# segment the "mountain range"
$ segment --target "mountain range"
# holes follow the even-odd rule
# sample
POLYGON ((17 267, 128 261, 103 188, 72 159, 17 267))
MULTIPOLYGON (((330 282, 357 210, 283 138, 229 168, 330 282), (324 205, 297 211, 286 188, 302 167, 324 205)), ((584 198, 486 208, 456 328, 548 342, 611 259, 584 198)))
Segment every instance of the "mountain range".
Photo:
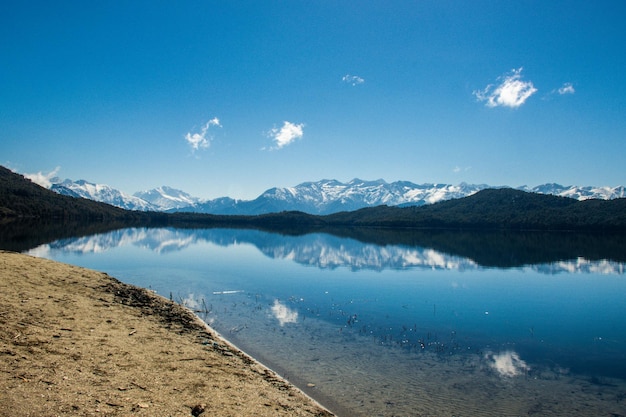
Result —
POLYGON ((128 210, 149 211, 162 211, 158 206, 154 205, 143 199, 125 193, 107 185, 90 183, 84 180, 74 181, 67 179, 60 182, 52 182, 50 189, 61 195, 92 200, 105 203, 128 210))
MULTIPOLYGON (((52 179, 51 190, 63 195, 79 197, 106 203, 129 210, 171 212, 188 212, 227 215, 255 215, 287 211, 300 211, 311 214, 323 215, 383 205, 403 207, 428 205, 437 202, 470 196, 483 189, 498 188, 511 188, 504 186, 492 186, 484 184, 417 184, 406 181, 387 182, 383 180, 367 181, 356 179, 346 183, 335 180, 322 180, 315 182, 305 182, 294 187, 270 188, 253 200, 238 200, 226 197, 209 200, 204 200, 177 189, 164 186, 130 195, 107 185, 90 183, 84 180, 75 181, 52 179)), ((552 183, 531 187, 523 186, 516 189, 528 192, 574 198, 579 201, 591 199, 609 200, 626 197, 626 187, 564 186, 552 183)))
MULTIPOLYGON (((221 215, 184 212, 168 213, 160 211, 130 211, 101 202, 59 194, 43 187, 20 175, 0 166, 0 231, 0 238, 12 235, 11 244, 24 240, 25 222, 33 225, 36 236, 40 236, 44 227, 59 225, 64 234, 71 236, 88 227, 106 230, 124 227, 170 227, 199 228, 224 227, 253 228, 299 234, 331 229, 338 233, 345 229, 365 231, 376 229, 375 242, 385 230, 440 230, 579 231, 609 233, 626 231, 626 197, 609 200, 589 199, 582 201, 572 198, 524 191, 507 187, 483 189, 465 197, 449 199, 432 204, 415 204, 405 207, 383 204, 351 211, 342 211, 321 216, 293 210, 254 215, 221 215)), ((356 199, 338 199, 336 195, 328 200, 345 208, 356 199)), ((99 191, 101 195, 118 195, 113 191, 92 184, 87 188, 99 191)), ((281 195, 281 189, 273 189, 271 195, 281 195)), ((328 189, 337 191, 336 183, 328 189)), ((358 183, 364 186, 371 183, 358 183)))

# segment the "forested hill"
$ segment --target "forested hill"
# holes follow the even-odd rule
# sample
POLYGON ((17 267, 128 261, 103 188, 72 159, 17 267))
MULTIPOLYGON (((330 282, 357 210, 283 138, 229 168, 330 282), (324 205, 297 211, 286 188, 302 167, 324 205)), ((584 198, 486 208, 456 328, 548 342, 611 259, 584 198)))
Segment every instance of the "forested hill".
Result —
POLYGON ((577 201, 569 198, 532 193, 511 189, 486 189, 468 197, 443 202, 427 206, 403 208, 391 207, 382 207, 368 208, 352 212, 346 212, 324 217, 328 223, 362 226, 481 229, 542 230, 617 230, 626 231, 626 199, 577 201))
POLYGON ((300 233, 307 230, 340 227, 438 228, 457 229, 614 231, 626 233, 626 199, 577 201, 569 198, 532 193, 511 189, 485 189, 471 196, 425 206, 404 208, 381 206, 323 216, 310 215, 300 212, 285 212, 254 216, 223 216, 189 213, 166 214, 129 211, 90 200, 60 195, 37 185, 20 175, 0 166, 0 219, 12 219, 27 218, 54 220, 115 221, 127 224, 164 225, 191 227, 231 226, 240 227, 256 227, 285 232, 293 231, 300 233))
POLYGON ((21 175, 15 173, 4 167, 0 166, 0 218, 31 218, 69 220, 129 220, 137 218, 138 214, 105 204, 86 199, 63 196, 46 189, 32 182, 21 175))

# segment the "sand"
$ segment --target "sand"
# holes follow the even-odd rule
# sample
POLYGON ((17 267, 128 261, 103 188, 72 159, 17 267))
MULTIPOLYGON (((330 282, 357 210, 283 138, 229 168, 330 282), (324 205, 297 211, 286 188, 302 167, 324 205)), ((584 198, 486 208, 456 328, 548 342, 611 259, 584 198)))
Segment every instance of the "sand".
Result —
POLYGON ((15 253, 0 251, 0 416, 110 415, 115 416, 327 416, 333 415, 298 389, 228 343, 188 310, 147 290, 124 284, 104 273, 15 253))

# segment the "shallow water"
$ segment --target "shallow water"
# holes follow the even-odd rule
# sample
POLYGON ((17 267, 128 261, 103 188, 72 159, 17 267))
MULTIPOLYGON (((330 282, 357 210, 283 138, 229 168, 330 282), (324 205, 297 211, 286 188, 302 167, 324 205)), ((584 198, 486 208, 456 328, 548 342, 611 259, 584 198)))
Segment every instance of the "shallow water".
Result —
POLYGON ((549 262, 529 265, 518 259, 509 266, 496 268, 466 256, 417 245, 376 243, 318 233, 299 236, 285 236, 250 230, 211 229, 203 230, 158 229, 128 229, 100 235, 61 241, 31 249, 31 254, 104 271, 128 283, 150 288, 193 309, 227 339, 288 378, 340 415, 390 416, 395 415, 626 415, 626 280, 624 264, 611 258, 559 257, 549 262))

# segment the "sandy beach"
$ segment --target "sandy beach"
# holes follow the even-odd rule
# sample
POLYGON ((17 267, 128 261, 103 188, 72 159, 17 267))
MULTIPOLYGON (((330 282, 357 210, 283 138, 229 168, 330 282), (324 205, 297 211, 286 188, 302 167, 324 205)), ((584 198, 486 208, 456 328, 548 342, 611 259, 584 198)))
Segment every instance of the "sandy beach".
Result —
POLYGON ((0 405, 0 416, 110 415, 115 416, 329 416, 333 415, 299 390, 228 343, 188 310, 147 290, 124 284, 104 273, 15 253, 0 251, 0 405))

